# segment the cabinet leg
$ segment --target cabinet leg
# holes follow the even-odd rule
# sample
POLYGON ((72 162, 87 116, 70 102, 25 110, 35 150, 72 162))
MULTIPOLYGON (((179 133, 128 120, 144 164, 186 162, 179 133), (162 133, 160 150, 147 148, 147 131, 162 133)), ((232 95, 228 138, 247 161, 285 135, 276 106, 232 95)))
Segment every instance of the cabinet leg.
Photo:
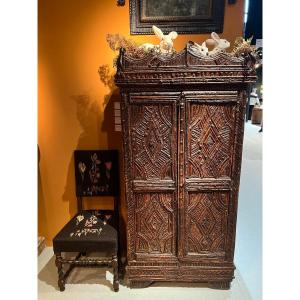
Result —
POLYGON ((119 274, 118 265, 118 259, 117 255, 114 255, 112 258, 113 274, 114 274, 113 279, 113 287, 115 292, 118 292, 119 290, 119 276, 118 272, 119 274))
POLYGON ((229 281, 219 281, 217 282, 209 282, 209 284, 210 288, 217 289, 226 290, 230 289, 231 282, 229 281))
POLYGON ((65 281, 63 269, 62 265, 63 265, 61 261, 62 257, 61 258, 61 253, 57 253, 59 254, 56 254, 56 258, 55 263, 58 269, 58 284, 60 291, 64 291, 65 289, 65 281))

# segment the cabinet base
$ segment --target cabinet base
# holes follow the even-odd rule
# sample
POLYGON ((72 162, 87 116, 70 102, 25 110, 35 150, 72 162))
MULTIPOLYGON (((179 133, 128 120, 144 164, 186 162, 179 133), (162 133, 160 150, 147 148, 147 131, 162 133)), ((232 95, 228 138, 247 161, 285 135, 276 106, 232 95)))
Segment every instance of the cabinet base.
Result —
POLYGON ((138 281, 132 280, 128 282, 130 283, 129 284, 130 288, 145 288, 149 286, 154 282, 150 281, 138 281))
MULTIPOLYGON (((231 285, 231 282, 229 281, 221 281, 217 282, 209 282, 208 285, 209 288, 214 289, 225 290, 229 290, 231 285)), ((150 286, 150 285, 154 283, 153 281, 139 281, 133 280, 129 282, 130 289, 131 288, 136 288, 134 289, 141 288, 146 288, 150 286)))
POLYGON ((194 266, 196 265, 184 266, 149 266, 145 265, 141 266, 127 266, 126 270, 129 286, 132 288, 142 288, 147 287, 154 282, 183 282, 206 283, 207 286, 213 289, 220 289, 225 290, 230 289, 231 282, 234 277, 234 271, 235 267, 232 263, 228 263, 225 265, 218 264, 210 265, 202 265, 194 266))
POLYGON ((209 282, 209 287, 213 289, 227 290, 230 289, 231 283, 230 281, 222 281, 218 282, 209 282))

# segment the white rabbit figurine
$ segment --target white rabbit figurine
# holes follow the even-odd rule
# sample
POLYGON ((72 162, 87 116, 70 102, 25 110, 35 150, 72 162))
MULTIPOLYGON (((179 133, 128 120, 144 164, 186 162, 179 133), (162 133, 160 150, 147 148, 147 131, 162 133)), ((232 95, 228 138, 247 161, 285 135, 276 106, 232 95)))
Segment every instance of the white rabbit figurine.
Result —
POLYGON ((207 39, 206 42, 209 45, 213 45, 215 46, 214 49, 208 52, 208 55, 211 55, 223 50, 227 49, 226 48, 230 47, 230 43, 225 39, 220 39, 220 38, 217 33, 213 32, 211 34, 212 39, 207 39))
POLYGON ((205 41, 200 45, 195 42, 194 43, 194 44, 196 48, 203 56, 207 56, 208 54, 208 48, 206 47, 206 43, 205 41))
POLYGON ((161 41, 159 46, 162 53, 168 53, 172 52, 173 48, 173 40, 177 38, 178 35, 177 32, 173 31, 168 34, 169 35, 164 35, 162 31, 157 27, 153 25, 152 28, 155 34, 161 41))

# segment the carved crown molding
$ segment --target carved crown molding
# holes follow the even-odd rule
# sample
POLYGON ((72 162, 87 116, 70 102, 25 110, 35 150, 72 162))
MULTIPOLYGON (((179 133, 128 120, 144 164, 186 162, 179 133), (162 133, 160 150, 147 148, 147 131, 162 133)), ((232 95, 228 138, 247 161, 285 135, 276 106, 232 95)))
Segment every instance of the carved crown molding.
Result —
POLYGON ((237 83, 241 82, 245 83, 254 82, 256 78, 254 66, 254 62, 251 62, 251 57, 236 57, 232 54, 221 51, 210 56, 204 56, 200 53, 194 50, 191 43, 188 43, 185 49, 175 54, 147 53, 141 58, 134 58, 126 54, 125 49, 121 49, 117 61, 117 72, 115 79, 117 85, 132 84, 143 84, 146 79, 148 84, 172 84, 189 83, 193 84, 202 83, 237 83))

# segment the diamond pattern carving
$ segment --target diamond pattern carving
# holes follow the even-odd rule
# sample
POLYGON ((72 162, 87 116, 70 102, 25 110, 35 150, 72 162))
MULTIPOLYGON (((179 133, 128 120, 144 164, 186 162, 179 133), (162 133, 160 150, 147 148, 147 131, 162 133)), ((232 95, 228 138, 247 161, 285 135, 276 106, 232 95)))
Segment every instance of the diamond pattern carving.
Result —
POLYGON ((174 250, 173 244, 174 240, 174 210, 173 195, 165 193, 144 193, 135 195, 136 201, 136 252, 145 253, 172 253, 174 250))
POLYGON ((154 122, 151 121, 151 122, 148 128, 150 128, 146 131, 144 143, 144 148, 148 155, 148 158, 153 162, 158 155, 162 148, 163 144, 163 142, 159 133, 157 131, 154 122))
POLYGON ((190 108, 189 124, 188 135, 191 142, 188 148, 188 177, 217 178, 219 177, 230 176, 231 156, 232 139, 234 134, 234 111, 233 106, 229 104, 225 105, 212 105, 200 104, 191 103, 190 108))
POLYGON ((207 193, 190 193, 186 209, 186 224, 188 241, 187 248, 187 252, 192 253, 199 253, 207 251, 212 252, 219 252, 225 250, 225 239, 227 228, 228 206, 228 195, 217 192, 211 192, 207 193))
POLYGON ((132 105, 131 110, 131 115, 134 116, 132 120, 132 137, 131 141, 132 145, 133 167, 133 179, 140 179, 144 180, 151 179, 172 179, 172 160, 171 151, 172 139, 176 139, 174 126, 173 122, 172 105, 168 104, 156 104, 148 105, 132 105))

